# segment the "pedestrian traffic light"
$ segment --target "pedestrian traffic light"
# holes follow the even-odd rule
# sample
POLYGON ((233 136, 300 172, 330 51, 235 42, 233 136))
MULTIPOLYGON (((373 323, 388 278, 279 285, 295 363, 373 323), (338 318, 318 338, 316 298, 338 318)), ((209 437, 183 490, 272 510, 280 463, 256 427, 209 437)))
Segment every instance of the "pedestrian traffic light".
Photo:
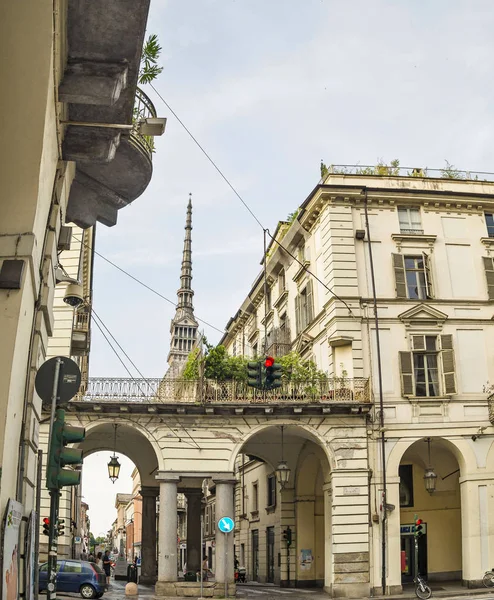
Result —
POLYGON ((283 538, 285 541, 288 547, 291 545, 292 541, 292 532, 289 526, 287 529, 283 530, 283 538))
POLYGON ((49 536, 50 520, 50 519, 46 517, 44 518, 43 519, 43 534, 49 536))
POLYGON ((81 427, 76 427, 65 423, 65 411, 59 408, 56 412, 56 418, 53 424, 50 440, 50 444, 46 476, 46 484, 48 489, 53 490, 60 489, 64 486, 73 485, 78 485, 80 482, 80 472, 62 468, 67 465, 78 465, 82 464, 83 456, 82 450, 71 448, 66 448, 66 444, 79 442, 85 440, 85 429, 81 427))
POLYGON ((265 389, 269 390, 281 387, 281 379, 282 375, 281 372, 282 366, 276 363, 273 357, 267 356, 264 362, 265 373, 264 384, 265 389))
POLYGON ((65 531, 65 524, 64 526, 65 520, 63 519, 57 519, 57 536, 61 536, 64 535, 65 531))
POLYGON ((419 518, 415 520, 415 529, 414 534, 416 538, 420 538, 424 535, 423 528, 423 523, 422 519, 419 518))
POLYGON ((262 366, 261 362, 248 362, 247 367, 247 371, 248 377, 247 381, 249 387, 262 388, 262 366))

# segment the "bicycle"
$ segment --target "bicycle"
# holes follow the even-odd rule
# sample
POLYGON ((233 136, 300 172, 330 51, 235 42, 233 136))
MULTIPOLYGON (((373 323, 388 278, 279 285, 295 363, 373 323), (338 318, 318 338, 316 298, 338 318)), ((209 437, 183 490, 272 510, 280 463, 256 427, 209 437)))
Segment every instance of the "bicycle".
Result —
POLYGON ((414 580, 415 586, 415 593, 418 598, 422 600, 428 600, 432 595, 432 591, 425 580, 424 580, 420 574, 418 574, 414 580))
POLYGON ((484 586, 487 587, 494 587, 494 569, 490 569, 492 570, 486 572, 483 577, 482 581, 484 586))

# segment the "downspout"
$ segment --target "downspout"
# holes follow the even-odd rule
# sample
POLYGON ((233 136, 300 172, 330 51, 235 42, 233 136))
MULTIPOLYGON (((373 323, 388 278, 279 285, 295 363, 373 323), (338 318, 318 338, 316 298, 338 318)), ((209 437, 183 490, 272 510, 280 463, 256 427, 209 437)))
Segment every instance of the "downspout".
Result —
POLYGON ((381 574, 382 594, 386 595, 386 542, 387 514, 386 510, 387 502, 386 463, 385 449, 384 414, 382 371, 379 324, 374 268, 371 236, 368 215, 368 207, 367 188, 363 187, 365 219, 370 268, 371 279, 376 337, 378 380, 379 401, 380 413, 379 423, 380 427, 381 455, 382 487, 382 521, 381 544, 382 555, 381 560, 382 570, 381 574))

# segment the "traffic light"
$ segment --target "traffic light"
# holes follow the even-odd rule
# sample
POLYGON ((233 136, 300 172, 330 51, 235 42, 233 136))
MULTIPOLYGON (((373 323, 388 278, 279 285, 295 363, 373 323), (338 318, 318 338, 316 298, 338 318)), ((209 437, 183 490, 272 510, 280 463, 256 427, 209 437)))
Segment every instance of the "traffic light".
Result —
POLYGON ((57 519, 57 536, 61 536, 64 535, 65 531, 65 524, 64 526, 65 520, 63 519, 57 519))
POLYGON ((276 363, 273 357, 267 356, 264 363, 265 371, 265 375, 264 386, 266 390, 269 390, 281 387, 282 383, 281 380, 282 374, 281 372, 282 366, 276 363))
POLYGON ((50 519, 46 517, 44 518, 43 519, 43 534, 49 536, 50 520, 50 519))
POLYGON ((67 465, 78 465, 82 464, 83 456, 82 450, 71 448, 66 448, 66 444, 83 441, 85 438, 85 429, 81 427, 76 427, 65 423, 65 411, 61 409, 57 409, 56 415, 51 434, 49 454, 46 475, 46 484, 48 489, 60 489, 64 486, 73 485, 78 485, 81 477, 80 472, 62 468, 67 465))
POLYGON ((262 366, 261 362, 248 362, 247 367, 247 373, 248 377, 247 382, 249 386, 257 388, 262 388, 262 366))
POLYGON ((286 530, 283 530, 283 538, 289 548, 292 542, 292 532, 290 528, 288 526, 286 530))
POLYGON ((424 535, 422 522, 423 523, 422 519, 419 518, 415 520, 415 529, 414 534, 416 538, 420 538, 424 535))

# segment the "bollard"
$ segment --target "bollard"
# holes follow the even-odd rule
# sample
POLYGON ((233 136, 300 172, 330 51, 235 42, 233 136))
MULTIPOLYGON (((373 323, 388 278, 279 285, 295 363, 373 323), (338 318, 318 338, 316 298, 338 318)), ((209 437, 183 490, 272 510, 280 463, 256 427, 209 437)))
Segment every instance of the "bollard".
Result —
POLYGON ((137 584, 133 582, 130 582, 126 584, 125 589, 125 596, 128 597, 137 597, 138 595, 138 588, 137 584))

